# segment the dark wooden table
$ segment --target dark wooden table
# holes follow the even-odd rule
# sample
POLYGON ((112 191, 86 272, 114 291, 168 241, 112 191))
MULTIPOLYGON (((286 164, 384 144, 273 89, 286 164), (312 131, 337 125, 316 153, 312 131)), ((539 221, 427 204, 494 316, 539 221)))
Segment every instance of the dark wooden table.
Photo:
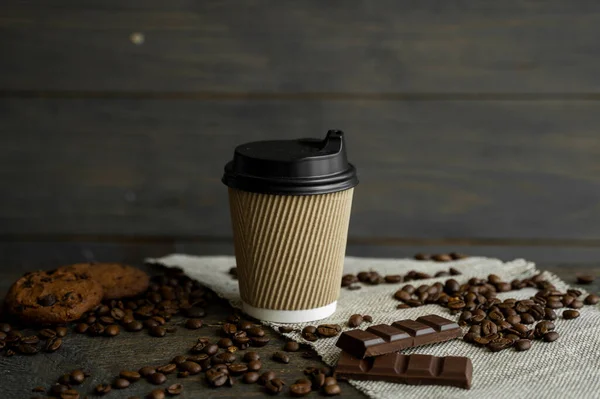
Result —
MULTIPOLYGON (((92 338, 70 332, 60 350, 54 353, 29 356, 0 357, 0 383, 1 397, 5 399, 44 396, 30 391, 37 386, 49 387, 61 375, 78 368, 89 371, 92 375, 78 389, 82 398, 90 395, 94 386, 100 383, 109 383, 123 370, 136 370, 145 365, 162 365, 168 363, 174 356, 186 353, 199 336, 217 338, 218 323, 234 311, 227 303, 219 300, 208 306, 204 328, 194 331, 181 327, 182 318, 175 318, 169 323, 178 327, 176 332, 163 338, 153 338, 145 332, 135 333, 123 332, 115 338, 96 337, 92 338)), ((213 389, 208 387, 202 374, 179 380, 175 375, 170 375, 164 387, 179 381, 185 386, 181 398, 217 398, 260 397, 267 396, 259 385, 246 385, 240 382, 232 387, 213 389)), ((291 354, 291 362, 287 366, 269 360, 272 353, 281 349, 286 340, 270 330, 266 332, 271 338, 270 344, 262 348, 257 348, 263 360, 263 370, 274 370, 289 384, 303 376, 303 369, 308 366, 325 366, 318 358, 307 359, 301 356, 303 351, 291 354)), ((600 267, 588 264, 548 264, 539 265, 543 269, 552 271, 569 283, 574 283, 576 273, 600 274, 600 267)), ((135 395, 142 397, 157 387, 141 380, 123 391, 112 391, 107 398, 127 398, 135 395)), ((24 272, 4 263, 0 269, 0 295, 4 295, 10 284, 24 272)), ((343 396, 350 398, 361 398, 365 396, 346 383, 342 382, 343 396)), ((600 292, 600 280, 585 288, 590 291, 600 292)), ((312 392, 309 397, 320 396, 312 392)), ((154 269, 148 268, 149 272, 156 273, 154 269)), ((51 265, 42 265, 47 269, 51 265)), ((289 396, 286 390, 283 396, 289 396)))

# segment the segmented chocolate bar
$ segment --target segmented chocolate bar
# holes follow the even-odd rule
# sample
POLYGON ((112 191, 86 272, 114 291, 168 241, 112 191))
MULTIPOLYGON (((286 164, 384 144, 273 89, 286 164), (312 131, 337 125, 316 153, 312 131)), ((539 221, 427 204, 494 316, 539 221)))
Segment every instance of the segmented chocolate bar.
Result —
POLYGON ((473 364, 469 358, 452 356, 440 357, 419 354, 405 355, 398 353, 392 353, 374 358, 358 359, 343 351, 335 370, 335 377, 360 380, 375 380, 402 383, 412 385, 429 385, 452 386, 467 389, 471 388, 473 364))
POLYGON ((343 332, 335 345, 357 358, 361 358, 395 352, 402 349, 450 340, 461 336, 462 332, 457 323, 436 315, 420 316, 416 321, 410 320, 395 321, 392 325, 381 324, 372 326, 365 330, 352 330, 343 332))

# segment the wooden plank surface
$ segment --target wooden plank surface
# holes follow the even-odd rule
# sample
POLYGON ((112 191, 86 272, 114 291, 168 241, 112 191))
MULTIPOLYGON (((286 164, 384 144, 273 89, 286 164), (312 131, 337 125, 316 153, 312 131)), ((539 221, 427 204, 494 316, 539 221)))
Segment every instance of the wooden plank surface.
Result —
POLYGON ((367 0, 282 2, 271 0, 236 1, 230 0, 191 2, 183 0, 171 1, 43 1, 4 0, 0 6, 0 89, 22 91, 57 90, 61 91, 206 92, 244 93, 249 92, 284 93, 326 92, 363 94, 370 93, 596 93, 600 87, 597 71, 600 67, 600 58, 596 39, 600 33, 600 4, 594 0, 562 1, 511 0, 495 2, 421 0, 400 2, 393 0, 373 2, 367 0), (128 39, 134 31, 145 35, 144 43, 136 46, 128 39))
POLYGON ((0 199, 0 234, 92 234, 231 237, 226 192, 220 180, 225 162, 230 159, 235 145, 252 140, 321 136, 330 128, 341 128, 347 132, 350 160, 358 166, 360 183, 356 190, 350 234, 354 238, 385 239, 426 238, 598 240, 599 207, 600 137, 595 129, 600 123, 600 103, 583 101, 504 102, 438 101, 212 101, 96 99, 1 99, 0 106, 2 145, 0 149, 0 178, 5 188, 0 199))
MULTIPOLYGON (((144 333, 123 333, 115 338, 91 338, 70 333, 66 338, 64 346, 57 353, 34 356, 0 357, 0 385, 3 399, 13 399, 33 396, 30 391, 35 386, 48 386, 62 374, 77 368, 83 368, 90 371, 92 375, 78 390, 83 393, 89 393, 96 384, 109 382, 123 369, 137 369, 144 365, 163 365, 176 355, 185 353, 199 336, 217 337, 218 323, 233 311, 224 302, 216 302, 207 309, 206 326, 198 331, 191 331, 180 327, 181 319, 175 319, 172 323, 178 326, 177 332, 162 339, 151 337, 144 333)), ((80 251, 71 243, 20 243, 22 250, 20 258, 30 271, 38 267, 46 269, 61 264, 55 256, 54 263, 43 257, 52 252, 62 255, 61 261, 77 261, 80 251)), ((261 397, 265 396, 258 386, 236 385, 232 388, 211 389, 207 387, 202 374, 182 380, 169 376, 169 383, 181 382, 184 386, 184 398, 216 398, 261 397)), ((281 365, 268 360, 270 355, 281 348, 285 341, 268 330, 272 340, 266 347, 258 349, 264 360, 264 369, 276 370, 288 383, 303 376, 301 371, 307 366, 323 365, 318 360, 301 358, 300 353, 292 354, 290 365, 281 365)), ((546 262, 539 267, 555 272, 569 283, 573 283, 573 277, 576 272, 600 275, 600 269, 593 256, 586 261, 570 262, 546 262)), ((129 259, 130 253, 137 252, 140 260, 146 254, 152 253, 150 248, 140 245, 134 250, 130 244, 114 243, 104 243, 103 251, 97 250, 98 255, 111 256, 111 260, 129 259)), ((14 267, 6 257, 5 244, 0 244, 0 299, 4 296, 11 283, 25 271, 14 267)), ((111 392, 110 397, 128 397, 132 395, 142 396, 155 387, 143 381, 121 392, 111 392)), ((342 389, 346 398, 360 398, 365 397, 344 382, 342 389)), ((584 287, 591 292, 600 292, 600 278, 593 285, 584 287)), ((506 247, 504 255, 508 256, 512 250, 506 247)), ((320 397, 313 392, 309 397, 320 397)), ((210 250, 210 244, 203 249, 210 250)), ((156 269, 148 268, 151 273, 156 269)))

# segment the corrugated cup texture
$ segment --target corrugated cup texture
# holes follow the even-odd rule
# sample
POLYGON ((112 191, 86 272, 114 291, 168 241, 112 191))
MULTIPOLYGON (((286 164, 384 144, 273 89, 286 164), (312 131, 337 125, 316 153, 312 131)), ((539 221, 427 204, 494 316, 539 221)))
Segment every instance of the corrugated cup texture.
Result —
POLYGON ((229 197, 235 244, 235 250, 241 299, 248 304, 259 308, 281 310, 299 310, 312 309, 328 305, 337 300, 339 294, 353 193, 353 189, 323 195, 288 196, 252 193, 229 188, 229 197))

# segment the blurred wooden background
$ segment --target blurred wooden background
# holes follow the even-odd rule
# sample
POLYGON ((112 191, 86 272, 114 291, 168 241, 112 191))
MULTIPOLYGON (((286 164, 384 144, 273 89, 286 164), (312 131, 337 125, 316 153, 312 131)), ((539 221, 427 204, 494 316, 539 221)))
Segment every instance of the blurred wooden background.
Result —
POLYGON ((350 157, 359 169, 361 183, 356 190, 348 254, 370 256, 407 256, 415 252, 456 250, 505 258, 524 257, 543 262, 594 262, 600 253, 600 43, 600 3, 594 0, 564 1, 507 0, 502 2, 361 0, 325 1, 58 0, 0 1, 0 249, 2 262, 21 265, 69 262, 84 259, 137 261, 177 250, 200 254, 233 253, 225 187, 220 182, 222 169, 236 144, 254 140, 324 135, 328 128, 344 129, 348 136, 350 157))

